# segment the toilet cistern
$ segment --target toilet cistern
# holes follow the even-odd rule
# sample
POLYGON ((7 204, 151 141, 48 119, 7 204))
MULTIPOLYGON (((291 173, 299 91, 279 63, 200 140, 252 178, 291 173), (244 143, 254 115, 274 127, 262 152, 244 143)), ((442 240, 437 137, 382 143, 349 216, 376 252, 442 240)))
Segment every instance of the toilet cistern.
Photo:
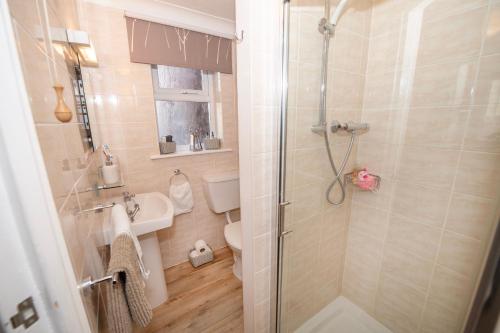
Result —
POLYGON ((239 187, 239 176, 237 171, 231 171, 222 173, 208 174, 203 177, 203 191, 208 203, 209 208, 215 213, 220 214, 225 212, 227 223, 224 228, 224 236, 227 243, 233 252, 234 263, 233 266, 233 272, 236 277, 241 280, 242 276, 242 236, 241 221, 232 221, 229 215, 230 211, 240 208, 239 187))

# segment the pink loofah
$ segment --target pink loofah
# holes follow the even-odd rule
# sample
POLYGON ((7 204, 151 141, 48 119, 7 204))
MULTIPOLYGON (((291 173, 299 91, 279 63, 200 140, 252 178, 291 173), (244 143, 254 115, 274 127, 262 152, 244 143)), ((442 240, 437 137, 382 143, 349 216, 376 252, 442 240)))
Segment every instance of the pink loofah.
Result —
POLYGON ((356 183, 359 188, 366 190, 373 190, 376 188, 377 184, 376 178, 368 173, 368 172, 365 167, 365 169, 360 170, 357 175, 357 181, 356 183))

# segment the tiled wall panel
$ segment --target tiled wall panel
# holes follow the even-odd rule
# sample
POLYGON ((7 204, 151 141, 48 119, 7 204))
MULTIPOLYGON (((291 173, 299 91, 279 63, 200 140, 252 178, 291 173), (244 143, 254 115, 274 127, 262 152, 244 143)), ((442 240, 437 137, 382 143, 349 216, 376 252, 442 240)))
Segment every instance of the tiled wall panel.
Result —
POLYGON ((371 124, 371 130, 360 138, 357 154, 357 163, 382 176, 382 188, 377 194, 354 192, 347 244, 359 244, 347 247, 342 293, 395 332, 459 332, 464 322, 488 243, 493 232, 498 196, 499 181, 494 173, 500 164, 498 128, 498 93, 494 82, 499 80, 496 41, 498 33, 493 31, 498 24, 497 5, 484 0, 433 2, 408 0, 402 1, 374 1, 369 41, 367 70, 361 119, 371 124), (375 244, 371 250, 367 244, 375 244))
POLYGON ((189 178, 193 190, 194 202, 193 212, 175 217, 173 227, 158 232, 164 267, 166 268, 187 260, 187 254, 197 239, 203 239, 215 249, 226 246, 223 229, 226 222, 223 214, 215 214, 209 209, 202 190, 202 176, 207 173, 238 169, 237 114, 235 104, 235 81, 233 75, 221 74, 223 121, 223 148, 231 148, 232 152, 151 160, 151 156, 159 153, 153 89, 150 65, 131 63, 129 59, 128 42, 123 10, 102 6, 87 2, 84 7, 85 26, 95 47, 99 64, 98 68, 84 68, 84 80, 94 132, 101 144, 108 143, 113 153, 119 158, 126 186, 122 191, 126 190, 135 193, 140 193, 157 191, 168 195, 169 181, 175 169, 181 169, 189 178))

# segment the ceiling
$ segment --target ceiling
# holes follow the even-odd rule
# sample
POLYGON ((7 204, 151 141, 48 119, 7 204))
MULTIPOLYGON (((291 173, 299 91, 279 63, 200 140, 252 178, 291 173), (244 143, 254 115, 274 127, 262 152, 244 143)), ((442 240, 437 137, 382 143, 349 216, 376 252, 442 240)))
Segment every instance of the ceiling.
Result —
POLYGON ((234 21, 235 19, 235 9, 234 0, 174 0, 157 0, 160 2, 168 3, 209 14, 215 16, 222 18, 227 19, 234 21))

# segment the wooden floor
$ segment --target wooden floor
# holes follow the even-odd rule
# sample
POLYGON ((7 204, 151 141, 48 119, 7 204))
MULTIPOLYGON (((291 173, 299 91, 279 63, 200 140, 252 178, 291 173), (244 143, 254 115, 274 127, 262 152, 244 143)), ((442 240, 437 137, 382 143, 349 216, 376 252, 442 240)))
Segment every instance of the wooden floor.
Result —
POLYGON ((231 249, 226 248, 215 251, 215 260, 211 263, 194 269, 190 263, 184 263, 170 268, 165 271, 169 300, 164 304, 155 309, 152 322, 147 328, 133 330, 137 333, 168 332, 243 332, 243 307, 242 284, 232 273, 233 259, 231 249))

